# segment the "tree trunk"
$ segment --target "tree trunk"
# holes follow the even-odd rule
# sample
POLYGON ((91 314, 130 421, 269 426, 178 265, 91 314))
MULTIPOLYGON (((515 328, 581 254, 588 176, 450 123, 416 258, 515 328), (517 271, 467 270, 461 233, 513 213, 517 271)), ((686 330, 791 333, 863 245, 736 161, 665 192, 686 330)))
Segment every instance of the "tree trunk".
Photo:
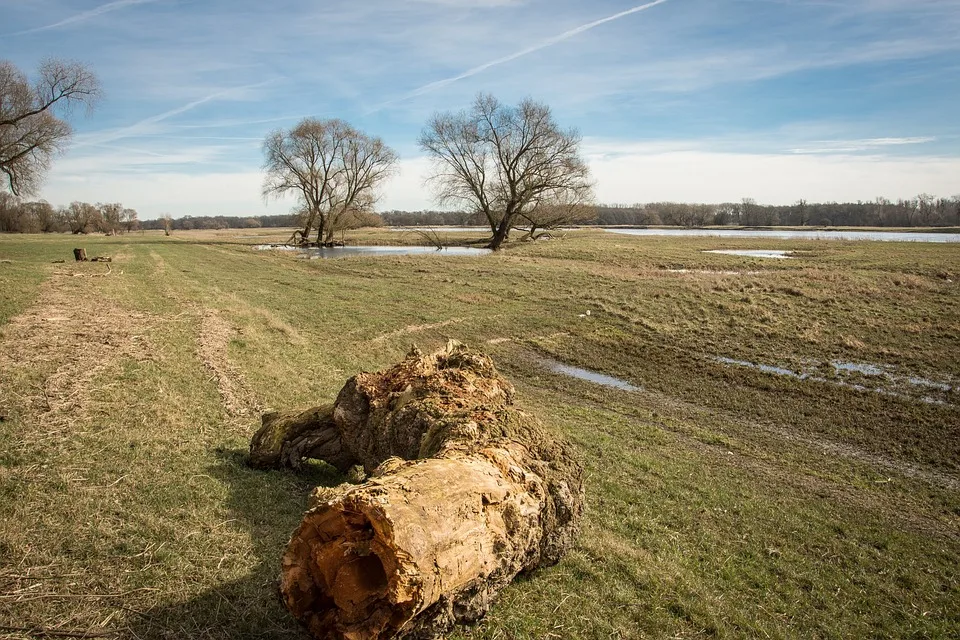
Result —
POLYGON ((508 237, 513 220, 513 215, 504 215, 504 216, 500 223, 496 228, 495 232, 487 248, 497 252, 503 243, 508 237))
POLYGON ((582 467, 569 445, 552 439, 537 419, 513 407, 513 386, 499 375, 488 357, 451 342, 445 349, 427 357, 415 351, 394 367, 379 373, 357 375, 346 383, 333 406, 299 413, 269 414, 251 446, 251 456, 270 466, 290 465, 295 451, 309 451, 342 469, 358 461, 373 475, 361 486, 343 485, 307 513, 283 556, 281 586, 284 602, 318 639, 435 638, 457 623, 477 620, 487 611, 493 597, 519 573, 556 563, 573 541, 583 509, 582 467))
POLYGON ((86 254, 85 249, 81 248, 74 248, 73 251, 75 257, 75 261, 87 261, 87 257, 86 254))

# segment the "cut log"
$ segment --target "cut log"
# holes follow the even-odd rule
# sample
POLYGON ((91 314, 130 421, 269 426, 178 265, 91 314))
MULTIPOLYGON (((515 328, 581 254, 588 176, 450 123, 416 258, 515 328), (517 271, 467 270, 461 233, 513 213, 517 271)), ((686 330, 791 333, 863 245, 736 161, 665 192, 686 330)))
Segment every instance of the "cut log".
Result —
POLYGON ((336 455, 326 460, 339 468, 360 462, 373 476, 361 486, 343 485, 307 513, 283 555, 281 589, 285 604, 317 639, 436 638, 456 623, 476 621, 486 612, 495 595, 519 573, 556 563, 573 542, 583 509, 582 467, 570 446, 549 436, 537 419, 513 407, 514 387, 497 373, 490 358, 452 342, 442 351, 427 356, 415 351, 394 367, 378 373, 365 373, 348 380, 332 408, 265 416, 250 453, 267 466, 292 466, 293 447, 284 449, 287 436, 292 443, 316 436, 336 455))

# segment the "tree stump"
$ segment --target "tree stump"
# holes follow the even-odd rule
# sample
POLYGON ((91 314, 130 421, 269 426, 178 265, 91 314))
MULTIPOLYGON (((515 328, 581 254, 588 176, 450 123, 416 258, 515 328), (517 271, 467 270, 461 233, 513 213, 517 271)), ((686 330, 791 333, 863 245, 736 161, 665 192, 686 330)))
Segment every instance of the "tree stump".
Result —
POLYGON ((75 257, 75 261, 87 261, 87 257, 86 254, 85 249, 81 248, 75 248, 73 251, 75 257))
POLYGON ((342 470, 359 463, 372 475, 365 484, 328 490, 316 506, 308 510, 282 558, 281 592, 286 605, 317 639, 437 638, 456 623, 475 622, 487 611, 495 595, 519 573, 555 564, 575 540, 583 508, 582 467, 570 445, 552 438, 537 419, 513 406, 514 387, 496 371, 490 358, 452 341, 444 350, 425 356, 414 349, 401 363, 378 373, 361 373, 348 381, 334 404, 305 411, 267 414, 251 445, 251 463, 263 467, 296 467, 303 456, 323 459, 342 470))

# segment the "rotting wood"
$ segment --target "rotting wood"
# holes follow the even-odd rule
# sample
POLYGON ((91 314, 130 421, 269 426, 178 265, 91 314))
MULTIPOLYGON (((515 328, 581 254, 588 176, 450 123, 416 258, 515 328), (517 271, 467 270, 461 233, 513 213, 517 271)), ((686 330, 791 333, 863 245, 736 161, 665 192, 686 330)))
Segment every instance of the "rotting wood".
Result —
POLYGON ((281 590, 285 604, 317 639, 437 638, 457 623, 473 622, 484 615, 496 594, 518 574, 556 563, 573 542, 583 510, 582 466, 570 445, 552 438, 536 418, 513 407, 514 387, 497 372, 490 358, 452 341, 445 349, 426 356, 414 350, 400 363, 379 373, 362 373, 347 381, 334 404, 299 412, 277 412, 263 416, 263 426, 251 443, 251 464, 262 467, 295 467, 299 456, 323 459, 342 470, 359 462, 371 475, 366 484, 322 490, 292 538, 282 560, 281 590))

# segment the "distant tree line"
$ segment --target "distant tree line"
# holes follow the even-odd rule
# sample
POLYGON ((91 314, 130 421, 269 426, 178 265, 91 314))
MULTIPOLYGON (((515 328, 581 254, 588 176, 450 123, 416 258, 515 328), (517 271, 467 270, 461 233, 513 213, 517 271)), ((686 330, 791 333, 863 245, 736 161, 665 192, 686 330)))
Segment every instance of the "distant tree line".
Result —
POLYGON ((380 216, 385 224, 391 226, 486 226, 487 222, 482 213, 471 214, 459 211, 441 211, 429 210, 413 211, 392 210, 381 212, 380 216))
POLYGON ((178 218, 174 218, 167 216, 152 220, 141 221, 142 228, 146 230, 163 230, 169 226, 169 230, 190 230, 247 229, 266 227, 292 227, 297 226, 297 214, 283 214, 279 215, 259 216, 193 216, 189 215, 178 218))
MULTIPOLYGON (((882 198, 867 202, 845 203, 808 203, 804 199, 791 205, 762 205, 748 198, 737 203, 705 204, 662 202, 639 204, 603 204, 593 207, 594 215, 584 216, 576 223, 603 226, 636 226, 659 225, 689 227, 712 226, 832 226, 919 227, 960 226, 960 196, 941 198, 922 194, 914 198, 893 201, 882 198)), ((117 203, 97 204, 74 202, 65 207, 55 208, 45 201, 22 201, 8 193, 0 192, 0 233, 35 233, 58 232, 115 234, 139 230, 198 230, 272 228, 290 228, 303 226, 303 213, 260 216, 186 216, 178 218, 167 216, 152 220, 139 220, 136 212, 117 203)), ((378 214, 369 212, 346 217, 337 230, 374 226, 486 226, 486 217, 481 213, 428 210, 412 211, 391 210, 378 214)), ((521 225, 531 226, 522 220, 521 225)))
POLYGON ((70 205, 55 208, 46 201, 22 201, 8 192, 0 192, 0 233, 39 233, 68 232, 76 234, 86 234, 96 232, 112 235, 135 231, 141 228, 137 212, 118 203, 101 203, 93 204, 73 201, 70 205))
POLYGON ((600 205, 596 207, 597 217, 591 224, 607 226, 618 225, 661 225, 695 227, 712 225, 767 226, 837 226, 916 227, 960 226, 960 195, 945 199, 922 193, 918 197, 893 201, 882 197, 871 201, 812 203, 802 199, 790 205, 763 205, 748 197, 736 203, 700 204, 661 202, 628 205, 622 204, 600 205))

